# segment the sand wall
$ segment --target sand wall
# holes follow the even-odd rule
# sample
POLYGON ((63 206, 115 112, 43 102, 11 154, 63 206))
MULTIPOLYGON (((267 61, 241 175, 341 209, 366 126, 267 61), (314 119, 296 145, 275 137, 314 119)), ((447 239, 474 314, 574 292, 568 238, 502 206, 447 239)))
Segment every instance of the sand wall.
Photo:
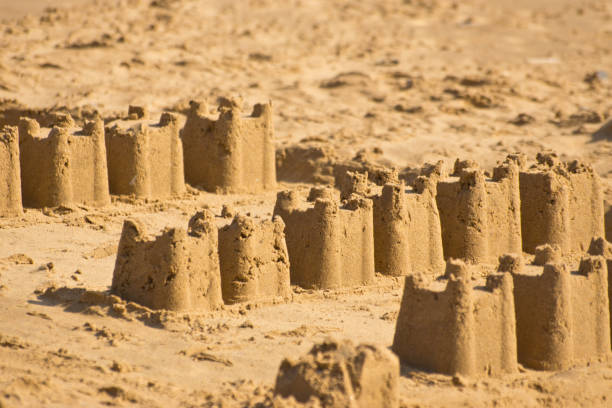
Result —
POLYGON ((608 289, 608 275, 606 263, 602 257, 589 256, 582 259, 578 271, 572 273, 566 264, 548 264, 543 267, 516 268, 512 272, 514 283, 518 361, 524 365, 535 369, 552 370, 566 369, 575 364, 594 359, 610 353, 610 326, 608 289))
POLYGON ((291 268, 291 283, 308 288, 328 288, 368 284, 374 277, 374 255, 372 201, 364 198, 353 198, 342 207, 330 191, 312 189, 310 196, 310 201, 306 201, 294 191, 278 192, 274 213, 282 218, 285 224, 285 233, 291 268))
POLYGON ((20 157, 19 148, 19 139, 17 127, 4 126, 0 131, 0 217, 11 217, 21 215, 22 213, 21 175, 19 157, 20 157))
POLYGON ((586 251, 592 238, 596 236, 604 236, 604 217, 602 189, 599 177, 592 168, 576 162, 568 163, 561 163, 552 155, 538 155, 538 164, 529 169, 520 172, 520 189, 523 250, 532 254, 538 245, 549 244, 558 246, 563 253, 586 251))
POLYGON ((144 198, 164 198, 183 194, 185 190, 183 156, 183 150, 176 116, 169 113, 163 113, 158 123, 142 119, 113 122, 106 127, 106 139, 107 159, 110 193, 121 195, 133 195, 144 198))
POLYGON ((86 123, 83 129, 76 129, 70 115, 59 115, 52 130, 41 129, 35 120, 22 118, 19 125, 20 153, 23 205, 29 207, 53 207, 62 205, 81 204, 93 206, 103 206, 110 203, 103 124, 100 118, 86 123))
POLYGON ((223 304, 221 288, 219 262, 217 248, 218 243, 217 230, 211 213, 202 212, 197 214, 191 219, 188 230, 180 228, 167 228, 159 235, 151 239, 147 237, 141 224, 132 220, 125 220, 118 249, 111 291, 126 300, 136 302, 153 309, 163 309, 179 311, 188 310, 208 310, 216 308, 223 304))
POLYGON ((492 263, 502 254, 508 252, 521 252, 521 210, 519 190, 519 173, 517 165, 511 161, 507 161, 495 168, 492 179, 487 179, 482 170, 464 166, 465 162, 457 161, 453 177, 438 182, 436 199, 440 215, 442 238, 445 259, 458 258, 474 263, 492 263))
POLYGON ((232 101, 222 100, 219 110, 218 120, 208 119, 206 108, 200 103, 192 102, 185 125, 181 132, 183 144, 185 172, 185 179, 191 185, 215 192, 243 192, 254 193, 274 188, 276 184, 275 153, 273 134, 271 103, 255 105, 250 116, 243 116, 240 106, 232 101))
POLYGON ((466 265, 459 261, 452 260, 447 263, 447 279, 443 282, 429 282, 416 275, 407 275, 392 348, 402 362, 408 365, 451 375, 461 374, 467 376, 496 376, 517 371, 514 305, 512 293, 512 277, 508 274, 493 274, 488 277, 485 284, 472 282, 466 265))
POLYGON ((379 195, 373 195, 373 214, 375 257, 375 265, 376 271, 387 275, 398 276, 408 275, 413 272, 433 274, 442 269, 444 264, 440 219, 436 201, 436 182, 423 176, 418 182, 416 189, 408 188, 401 184, 386 184, 379 195))
POLYGON ((221 279, 223 298, 227 304, 249 301, 268 300, 280 297, 287 298, 291 295, 290 280, 289 258, 285 242, 284 230, 285 226, 281 218, 276 216, 273 220, 256 220, 242 216, 236 216, 231 224, 219 230, 219 257, 221 272, 221 279))

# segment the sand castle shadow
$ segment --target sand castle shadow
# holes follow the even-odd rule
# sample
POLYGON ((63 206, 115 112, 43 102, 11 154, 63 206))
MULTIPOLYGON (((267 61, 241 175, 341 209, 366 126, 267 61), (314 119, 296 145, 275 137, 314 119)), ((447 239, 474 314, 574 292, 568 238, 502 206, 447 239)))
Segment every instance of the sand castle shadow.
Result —
POLYGON ((163 329, 167 327, 165 323, 172 319, 168 317, 169 312, 164 310, 155 311, 140 305, 133 302, 126 302, 114 295, 111 295, 109 291, 94 291, 83 288, 57 287, 51 286, 37 294, 37 300, 28 300, 28 303, 41 306, 54 307, 61 306, 65 312, 76 313, 87 315, 95 315, 103 317, 107 317, 120 318, 129 321, 137 320, 149 327, 163 329))
POLYGON ((590 143, 592 143, 604 140, 612 141, 612 120, 610 120, 607 122, 596 131, 592 134, 591 140, 590 143))

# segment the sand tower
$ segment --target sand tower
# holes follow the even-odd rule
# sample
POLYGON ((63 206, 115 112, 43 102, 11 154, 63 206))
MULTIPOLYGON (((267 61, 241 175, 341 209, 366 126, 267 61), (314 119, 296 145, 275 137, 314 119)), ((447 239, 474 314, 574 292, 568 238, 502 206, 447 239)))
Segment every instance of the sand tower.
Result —
POLYGON ((520 172, 520 190, 523 250, 532 254, 536 247, 543 244, 557 245, 564 253, 574 252, 585 253, 593 237, 604 236, 604 220, 603 195, 599 177, 591 167, 578 162, 563 163, 553 154, 538 154, 537 159, 538 163, 530 168, 520 172))
POLYGON ((125 220, 118 249, 111 291, 126 300, 136 302, 153 309, 163 309, 179 311, 194 310, 208 310, 216 308, 223 304, 221 291, 217 231, 212 214, 205 211, 197 213, 190 221, 188 230, 181 228, 167 228, 159 235, 153 238, 148 238, 141 223, 131 220, 125 220))
POLYGON ((4 126, 0 131, 0 217, 9 217, 21 215, 23 211, 22 206, 21 181, 19 143, 18 131, 16 127, 4 126))
POLYGON ((413 366, 451 375, 478 376, 497 376, 516 372, 517 364, 514 305, 512 293, 512 277, 508 274, 492 274, 487 277, 486 282, 472 281, 468 267, 462 261, 448 260, 445 280, 432 282, 418 275, 407 275, 392 348, 402 362, 413 366))
POLYGON ((386 184, 378 195, 372 196, 373 206, 375 257, 376 272, 394 276, 402 276, 415 272, 433 274, 442 269, 444 264, 440 218, 436 202, 436 185, 435 180, 422 176, 417 179, 414 188, 407 187, 402 184, 386 184))
POLYGON ((249 301, 271 300, 277 298, 287 298, 291 295, 290 280, 289 259, 285 242, 284 230, 285 226, 281 218, 277 216, 272 220, 259 220, 248 217, 237 215, 231 224, 219 229, 219 254, 223 300, 228 304, 249 301))
POLYGON ((274 214, 280 216, 286 225, 285 234, 291 269, 291 282, 306 288, 330 288, 368 284, 374 277, 374 258, 372 201, 361 197, 352 198, 342 205, 334 195, 333 190, 324 188, 312 188, 307 201, 300 197, 296 191, 278 192, 274 214))
POLYGON ((455 171, 451 177, 438 182, 437 191, 437 204, 440 214, 442 237, 445 259, 458 258, 473 263, 494 263, 501 254, 509 252, 521 252, 521 211, 519 191, 519 170, 517 165, 509 160, 495 168, 491 179, 486 178, 483 171, 475 168, 475 163, 458 161, 455 164, 455 171))
POLYGON ((55 125, 52 129, 41 129, 34 119, 21 118, 19 125, 19 134, 23 205, 29 207, 50 207, 79 204, 94 206, 103 206, 110 203, 103 122, 100 118, 86 124, 82 129, 75 128, 73 119, 68 114, 57 114, 55 125))
POLYGON ((523 365, 537 369, 550 370, 566 369, 575 364, 589 361, 610 353, 610 327, 607 266, 603 256, 585 256, 581 261, 578 271, 570 271, 570 267, 563 263, 547 264, 542 267, 534 266, 524 266, 519 262, 513 262, 511 267, 499 266, 513 274, 514 290, 518 360, 523 365))
POLYGON ((136 109, 132 106, 133 120, 120 120, 113 122, 106 127, 106 139, 107 159, 110 193, 121 195, 133 195, 140 198, 165 198, 183 194, 185 190, 182 141, 179 136, 179 128, 176 115, 163 112, 158 123, 146 119, 144 109, 136 109))
POLYGON ((272 120, 271 103, 255 105, 250 116, 243 116, 240 102, 222 99, 218 109, 219 115, 217 120, 208 118, 206 108, 199 103, 192 102, 185 125, 181 133, 184 151, 185 179, 191 185, 215 192, 230 193, 242 192, 255 193, 274 188, 276 184, 275 155, 272 120))

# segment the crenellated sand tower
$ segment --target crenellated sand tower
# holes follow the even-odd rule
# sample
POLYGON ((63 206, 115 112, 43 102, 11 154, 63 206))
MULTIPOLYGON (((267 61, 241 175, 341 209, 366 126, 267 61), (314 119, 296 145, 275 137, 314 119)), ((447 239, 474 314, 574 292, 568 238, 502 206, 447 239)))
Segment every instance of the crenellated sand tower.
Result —
POLYGON ((181 132, 183 144, 185 171, 185 178, 188 183, 212 192, 231 193, 256 193, 276 187, 275 151, 273 133, 271 104, 256 104, 250 116, 244 116, 239 102, 221 99, 218 120, 207 118, 207 110, 203 104, 192 102, 185 125, 181 132))
POLYGON ((57 114, 55 125, 52 129, 41 129, 35 119, 21 118, 19 125, 19 134, 23 205, 27 207, 52 207, 66 205, 80 204, 99 207, 110 203, 103 122, 99 117, 91 122, 87 122, 82 129, 75 128, 71 115, 57 114))
POLYGON ((144 108, 131 107, 133 119, 127 120, 118 120, 110 123, 106 128, 106 146, 110 193, 121 195, 133 195, 139 198, 167 198, 183 194, 185 190, 183 155, 183 148, 179 133, 178 117, 170 113, 162 113, 159 122, 147 120, 144 116, 144 108))
POLYGON ((0 217, 9 217, 18 216, 23 213, 22 205, 21 182, 20 157, 18 129, 16 127, 4 126, 0 131, 0 217))

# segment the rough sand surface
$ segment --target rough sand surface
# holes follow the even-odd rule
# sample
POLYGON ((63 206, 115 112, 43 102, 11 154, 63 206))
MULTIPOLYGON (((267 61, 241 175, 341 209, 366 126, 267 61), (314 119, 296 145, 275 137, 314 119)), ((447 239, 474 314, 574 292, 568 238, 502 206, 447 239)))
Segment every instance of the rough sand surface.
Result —
MULTIPOLYGON (((489 170, 508 153, 521 151, 533 157, 538 151, 555 149, 563 160, 579 159, 592 164, 603 180, 605 198, 612 203, 612 128, 604 126, 612 114, 612 3, 599 0, 470 0, 458 2, 409 0, 327 1, 133 0, 52 2, 58 8, 43 10, 51 1, 0 1, 0 125, 13 124, 18 110, 30 108, 32 117, 51 107, 63 107, 80 120, 97 110, 107 122, 121 117, 129 105, 145 106, 156 117, 164 109, 185 114, 192 99, 208 100, 212 108, 218 96, 241 95, 249 106, 271 99, 277 148, 309 140, 334 148, 342 160, 365 148, 378 163, 415 167, 441 158, 450 165, 456 158, 473 159, 489 170)), ((138 200, 113 197, 113 204, 103 209, 81 206, 44 210, 26 209, 22 218, 0 220, 0 406, 252 406, 269 400, 281 359, 305 354, 314 343, 330 336, 391 347, 404 280, 377 276, 374 285, 348 290, 306 291, 293 286, 291 302, 241 304, 202 314, 152 311, 108 296, 122 224, 125 217, 138 217, 150 231, 185 224, 194 213, 208 205, 220 226, 230 221, 220 216, 225 203, 241 213, 271 217, 277 191, 254 195, 216 195, 189 189, 180 200, 138 200)), ((603 407, 612 405, 612 360, 608 358, 590 365, 557 372, 539 372, 525 369, 506 378, 469 381, 402 367, 399 387, 401 406, 566 406, 603 407)), ((280 183, 278 190, 296 186, 280 183)))

